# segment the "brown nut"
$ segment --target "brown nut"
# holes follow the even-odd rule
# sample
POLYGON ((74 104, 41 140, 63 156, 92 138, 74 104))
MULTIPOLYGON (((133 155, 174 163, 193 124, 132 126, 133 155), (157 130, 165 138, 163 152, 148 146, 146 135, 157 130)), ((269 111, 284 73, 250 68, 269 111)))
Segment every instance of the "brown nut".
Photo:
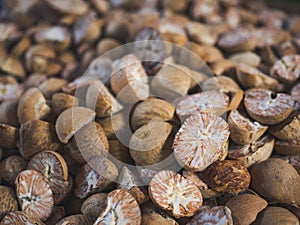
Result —
POLYGON ((300 205, 300 176, 294 167, 289 164, 289 163, 277 158, 271 158, 267 160, 254 165, 251 171, 252 182, 251 184, 252 188, 266 199, 270 201, 274 201, 279 203, 283 203, 296 205, 300 205))
POLYGON ((162 224, 167 225, 178 225, 178 224, 174 219, 170 217, 165 215, 161 215, 160 213, 156 212, 154 210, 149 212, 143 212, 142 210, 142 220, 141 224, 146 225, 158 225, 162 224))
POLYGON ((22 64, 19 60, 20 59, 15 58, 11 56, 7 56, 5 57, 1 57, 0 60, 0 69, 8 74, 10 74, 20 79, 24 79, 25 77, 25 71, 22 64))
POLYGON ((27 163, 21 156, 17 155, 13 155, 6 158, 0 162, 0 177, 7 182, 12 185, 13 185, 15 181, 18 174, 22 171, 26 169, 27 165, 27 163))
POLYGON ((9 212, 18 210, 18 204, 14 191, 10 188, 6 186, 2 185, 0 185, 1 196, 0 205, 0 219, 1 219, 9 212))
POLYGON ((258 67, 261 61, 261 58, 259 56, 252 52, 248 51, 248 52, 237 53, 230 56, 230 60, 237 64, 244 64, 253 67, 258 67))
POLYGON ((225 160, 223 161, 218 161, 209 166, 207 169, 202 172, 200 176, 204 181, 206 183, 214 190, 220 192, 234 193, 238 193, 244 191, 249 187, 250 183, 250 174, 245 166, 241 162, 234 160, 225 160))
POLYGON ((45 225, 39 218, 29 213, 27 213, 23 211, 15 211, 7 214, 2 220, 0 224, 2 225, 11 224, 18 224, 34 225, 45 225))
POLYGON ((60 147, 60 143, 56 135, 54 126, 51 124, 47 122, 39 120, 31 120, 21 125, 20 130, 19 152, 25 159, 29 159, 34 155, 39 152, 45 150, 51 150, 55 151, 56 150, 60 147))
POLYGON ((275 93, 269 90, 261 89, 250 89, 245 92, 244 104, 247 111, 252 118, 263 124, 272 125, 280 123, 288 117, 292 111, 294 107, 294 102, 290 95, 285 94, 281 93, 275 93))
POLYGON ((168 211, 170 213, 175 217, 186 217, 194 215, 195 212, 199 210, 202 204, 202 196, 200 191, 194 183, 179 174, 169 170, 163 170, 154 176, 150 183, 149 188, 149 193, 152 200, 161 208, 168 211))
POLYGON ((284 208, 271 206, 273 207, 267 207, 258 217, 254 224, 257 225, 279 225, 283 224, 288 225, 295 225, 299 224, 299 221, 295 215, 288 210, 284 208))
POLYGON ((59 12, 64 14, 68 14, 78 16, 84 15, 88 10, 88 4, 85 2, 81 0, 70 0, 72 1, 66 0, 48 0, 46 1, 49 5, 49 6, 59 12))
POLYGON ((67 81, 63 79, 57 78, 51 78, 47 79, 38 86, 39 89, 43 95, 47 98, 51 98, 51 97, 54 93, 59 92, 62 88, 63 87, 67 84, 67 81))
POLYGON ((18 119, 17 112, 18 104, 18 100, 11 100, 3 102, 2 102, 0 106, 0 123, 6 124, 15 127, 19 127, 20 125, 18 119))
POLYGON ((79 99, 71 95, 70 95, 63 93, 56 93, 52 95, 51 105, 54 112, 58 115, 62 113, 65 110, 74 106, 79 106, 79 99))
POLYGON ((183 167, 189 170, 202 171, 222 156, 223 150, 222 148, 224 143, 228 141, 229 135, 229 128, 227 123, 222 118, 210 113, 197 112, 186 119, 176 135, 173 143, 174 153, 177 160, 183 167))
POLYGON ((57 119, 55 125, 56 132, 59 139, 62 143, 66 144, 78 130, 95 119, 95 112, 90 109, 76 106, 77 107, 72 107, 67 109, 60 114, 57 119))
POLYGON ((230 138, 236 143, 241 145, 248 144, 249 144, 257 140, 267 131, 268 127, 269 126, 264 126, 257 122, 253 122, 249 119, 245 117, 236 110, 232 110, 234 111, 231 111, 228 117, 228 121, 230 132, 230 138))
POLYGON ((106 199, 107 198, 107 194, 105 193, 96 193, 98 194, 94 194, 87 198, 82 204, 81 208, 81 212, 87 217, 92 219, 92 221, 96 221, 96 220, 102 211, 106 208, 107 204, 106 199))
POLYGON ((103 38, 98 42, 97 47, 97 55, 101 56, 102 55, 111 50, 119 46, 121 43, 116 40, 112 38, 103 38))
POLYGON ((300 114, 299 114, 295 116, 294 113, 290 115, 289 118, 280 124, 273 126, 270 129, 270 133, 277 138, 283 140, 300 140, 300 118, 300 114))
POLYGON ((264 47, 268 46, 277 45, 283 42, 292 40, 291 39, 291 36, 289 32, 280 29, 276 29, 263 27, 263 28, 256 29, 253 33, 256 38, 257 42, 257 47, 261 48, 264 47))
POLYGON ((50 187, 44 178, 42 174, 36 171, 32 170, 25 170, 20 173, 16 179, 16 191, 18 198, 22 211, 26 212, 32 215, 37 217, 43 221, 49 217, 52 212, 54 201, 52 192, 50 187))
POLYGON ((274 151, 279 154, 282 155, 298 155, 296 154, 300 153, 300 141, 298 140, 285 141, 283 140, 276 140, 275 142, 274 151))
POLYGON ((52 213, 48 219, 47 219, 45 223, 47 224, 45 225, 56 225, 56 223, 60 221, 63 217, 65 217, 66 212, 65 211, 65 210, 63 206, 54 206, 53 209, 52 213))
POLYGON ((0 123, 0 147, 7 148, 13 148, 17 147, 17 143, 19 138, 19 129, 11 126, 9 125, 4 124, 0 123))
POLYGON ((75 224, 91 224, 92 220, 91 222, 90 218, 89 218, 84 215, 80 214, 76 214, 74 215, 68 216, 62 219, 58 222, 57 221, 56 225, 75 224))
POLYGON ((123 164, 133 164, 133 160, 130 155, 129 150, 125 145, 118 140, 109 140, 109 153, 117 163, 116 164, 117 168, 120 170, 123 164), (118 162, 120 161, 121 163, 118 162))
POLYGON ((233 220, 233 223, 237 225, 246 225, 250 224, 255 221, 258 214, 262 210, 267 207, 268 203, 262 198, 256 195, 250 194, 244 194, 233 197, 226 204, 226 206, 230 209, 233 220))
POLYGON ((187 25, 186 30, 187 28, 187 32, 192 41, 193 41, 200 44, 209 45, 213 45, 216 43, 218 35, 218 33, 214 31, 212 27, 207 25, 196 22, 189 22, 187 25))

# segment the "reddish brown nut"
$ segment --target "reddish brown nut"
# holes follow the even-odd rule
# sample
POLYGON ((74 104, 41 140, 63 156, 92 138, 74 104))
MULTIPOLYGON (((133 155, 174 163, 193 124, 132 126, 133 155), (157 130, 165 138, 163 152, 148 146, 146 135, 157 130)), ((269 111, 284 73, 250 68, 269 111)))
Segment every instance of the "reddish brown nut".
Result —
POLYGON ((26 169, 27 163, 21 156, 15 155, 13 155, 6 158, 0 162, 0 177, 7 182, 12 185, 13 185, 18 174, 22 171, 26 169))
POLYGON ((188 222, 187 225, 195 225, 206 224, 215 225, 220 224, 233 225, 233 223, 230 209, 225 206, 215 206, 217 207, 207 208, 203 209, 202 211, 194 216, 191 221, 188 222))
POLYGON ((18 107, 18 111, 17 112, 19 121, 21 124, 27 122, 25 121, 43 119, 47 117, 51 110, 49 106, 47 105, 46 100, 42 93, 36 88, 30 88, 23 94, 19 101, 18 107))
POLYGON ((0 147, 7 148, 13 148, 17 147, 17 143, 19 138, 19 129, 11 126, 9 125, 4 124, 0 123, 0 147))
POLYGON ((226 203, 226 208, 227 206, 230 210, 232 215, 233 221, 234 224, 245 225, 247 225, 255 221, 258 214, 260 212, 265 208, 267 207, 268 203, 262 198, 256 195, 250 194, 241 194, 243 195, 239 195, 232 198, 226 203))
POLYGON ((39 120, 31 120, 21 125, 20 130, 20 134, 19 149, 20 153, 25 159, 29 159, 34 155, 39 152, 45 150, 51 150, 55 151, 56 150, 60 147, 60 143, 56 135, 54 126, 51 124, 47 122, 39 120))
POLYGON ((29 213, 27 213, 23 211, 15 211, 7 214, 2 220, 0 224, 2 225, 13 224, 18 224, 34 225, 45 225, 39 218, 29 213))
POLYGON ((221 156, 223 144, 228 140, 229 136, 229 127, 225 120, 210 113, 199 113, 199 112, 192 115, 186 119, 184 123, 181 127, 176 135, 173 143, 174 153, 177 160, 183 167, 189 170, 201 171, 217 160, 221 156))
POLYGON ((54 9, 59 12, 64 14, 68 14, 78 16, 84 15, 88 10, 88 4, 85 2, 81 0, 70 0, 72 1, 66 0, 47 0, 46 2, 54 9))
POLYGON ((230 138, 236 143, 241 145, 248 144, 249 144, 255 141, 261 137, 267 130, 269 126, 264 126, 257 122, 253 122, 249 119, 245 117, 236 110, 232 110, 234 111, 231 111, 228 117, 228 121, 230 132, 230 138))
POLYGON ((300 154, 300 141, 298 140, 285 141, 283 140, 276 140, 275 142, 274 151, 279 154, 282 155, 298 155, 299 152, 300 154))
POLYGON ((67 109, 60 114, 57 119, 55 125, 56 132, 59 139, 62 143, 66 144, 72 137, 75 133, 77 131, 85 125, 89 123, 94 120, 95 116, 95 112, 90 109, 82 107, 79 107, 75 106, 77 107, 72 107, 67 109))
POLYGON ((188 217, 194 215, 195 212, 199 210, 202 204, 202 196, 200 191, 194 183, 179 174, 169 170, 163 170, 154 176, 150 183, 149 188, 149 193, 152 200, 161 208, 168 211, 175 217, 188 217))
POLYGON ((288 55, 283 57, 275 63, 271 70, 271 75, 276 78, 285 83, 291 83, 298 79, 300 76, 300 55, 288 55))
POLYGON ((280 123, 288 117, 292 111, 294 107, 294 102, 290 95, 285 94, 281 93, 276 93, 269 90, 263 89, 250 89, 245 92, 244 104, 247 111, 252 118, 263 124, 272 125, 280 123))
POLYGON ((37 154, 32 157, 28 164, 27 169, 31 170, 35 170, 39 172, 44 175, 44 178, 49 185, 53 193, 54 199, 55 204, 59 204, 66 196, 69 185, 68 178, 68 168, 66 163, 62 156, 59 153, 51 151, 44 151, 37 154))
POLYGON ((241 162, 234 160, 225 160, 223 161, 218 161, 214 163, 201 173, 201 177, 203 178, 204 182, 208 184, 212 189, 218 191, 218 192, 237 193, 244 191, 249 187, 250 183, 250 174, 245 166, 241 162))
POLYGON ((8 213, 12 211, 16 211, 18 208, 18 204, 14 191, 10 188, 6 186, 2 185, 0 185, 1 198, 0 201, 0 219, 1 219, 8 213))
POLYGON ((195 94, 184 97, 177 105, 176 107, 176 111, 177 115, 184 118, 193 114, 197 112, 203 112, 212 113, 218 115, 222 115, 226 110, 227 105, 228 107, 229 101, 229 97, 225 94, 218 91, 212 90, 208 90, 210 91, 206 91, 199 93, 195 94))
POLYGON ((95 222, 94 225, 117 224, 125 224, 140 225, 141 223, 141 212, 138 204, 132 195, 130 194, 125 190, 120 189, 116 189, 108 194, 107 199, 107 205, 103 212, 101 213, 95 222))
POLYGON ((42 174, 36 171, 32 170, 25 170, 20 173, 16 179, 16 191, 21 209, 25 212, 34 216, 44 221, 49 217, 52 212, 54 201, 52 191, 50 187, 44 178, 42 174))
POLYGON ((107 204, 106 200, 107 198, 107 194, 105 193, 99 193, 92 195, 85 200, 82 204, 81 208, 81 212, 86 216, 90 218, 94 221, 96 221, 96 220, 102 211, 106 208, 107 204))

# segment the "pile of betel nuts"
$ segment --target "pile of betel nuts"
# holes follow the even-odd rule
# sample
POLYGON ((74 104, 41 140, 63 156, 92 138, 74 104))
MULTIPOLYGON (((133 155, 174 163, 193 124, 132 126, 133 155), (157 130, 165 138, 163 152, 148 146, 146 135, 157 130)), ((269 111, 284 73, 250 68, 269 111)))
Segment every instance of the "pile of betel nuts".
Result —
POLYGON ((300 16, 272 8, 262 2, 249 0, 3 0, 0 23, 0 225, 184 225, 299 225, 300 212, 300 16))

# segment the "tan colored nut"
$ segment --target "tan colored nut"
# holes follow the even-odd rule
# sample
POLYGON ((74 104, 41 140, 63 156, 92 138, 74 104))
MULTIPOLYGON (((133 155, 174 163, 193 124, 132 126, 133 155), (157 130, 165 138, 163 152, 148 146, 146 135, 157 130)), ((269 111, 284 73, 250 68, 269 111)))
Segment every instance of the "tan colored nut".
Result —
POLYGON ((199 112, 194 114, 187 118, 179 130, 176 135, 173 143, 174 153, 177 160, 184 168, 190 170, 201 171, 205 169, 214 162, 219 159, 223 152, 222 148, 224 143, 228 140, 229 136, 229 129, 228 125, 225 120, 213 114, 209 113, 201 113, 199 112))
POLYGON ((243 64, 238 64, 237 67, 237 76, 238 80, 245 89, 252 88, 260 88, 273 89, 278 85, 278 81, 273 78, 269 76, 268 76, 257 69, 253 67, 243 64))
POLYGON ((293 41, 287 41, 282 43, 281 43, 277 46, 275 46, 275 50, 277 54, 281 57, 283 57, 291 55, 295 55, 297 53, 297 49, 295 45, 291 42, 293 41))
POLYGON ((142 183, 140 182, 138 177, 134 175, 132 171, 130 171, 125 165, 121 170, 118 179, 117 183, 117 188, 124 189, 128 191, 136 200, 139 204, 142 204, 148 201, 150 199, 148 198, 146 190, 142 187, 142 183))
POLYGON ((18 26, 16 24, 7 22, 1 22, 0 27, 1 34, 0 39, 1 44, 6 42, 9 41, 13 40, 19 37, 20 35, 20 31, 18 30, 18 26))
POLYGON ((226 59, 221 59, 214 61, 210 66, 210 68, 215 75, 220 76, 223 74, 229 74, 233 73, 235 67, 235 63, 230 60, 226 59))
POLYGON ((283 42, 292 40, 291 39, 291 36, 289 32, 279 29, 275 29, 263 27, 263 28, 256 29, 253 33, 256 38, 257 42, 257 47, 263 47, 268 46, 277 45, 283 42))
POLYGON ((271 206, 273 207, 268 207, 259 215, 257 220, 255 221, 255 225, 279 225, 283 224, 290 225, 298 225, 299 223, 299 221, 295 215, 285 208, 277 207, 271 206))
POLYGON ((2 225, 11 224, 16 224, 37 225, 45 225, 39 218, 35 216, 30 214, 23 211, 15 211, 7 214, 2 220, 0 224, 2 225))
MULTIPOLYGON (((103 38, 98 42, 97 47, 97 55, 99 55, 99 56, 104 54, 109 51, 117 47, 121 44, 120 42, 112 38, 103 38)), ((97 0, 93 0, 95 1, 97 0)))
POLYGON ((172 127, 169 123, 158 120, 152 120, 152 121, 136 130, 132 136, 129 143, 130 153, 136 164, 142 166, 152 165, 160 162, 167 158, 172 152, 171 144, 172 134, 172 127))
POLYGON ((263 124, 272 125, 280 123, 288 117, 292 111, 294 107, 294 102, 290 95, 285 94, 281 93, 275 93, 269 90, 263 89, 250 89, 245 92, 244 104, 247 111, 252 118, 263 124))
POLYGON ((271 156, 274 146, 274 142, 275 142, 274 138, 270 135, 267 134, 259 139, 249 144, 243 145, 241 145, 243 146, 231 144, 228 156, 229 159, 234 159, 240 161, 244 166, 248 167, 256 163, 266 160, 271 156))
POLYGON ((152 200, 161 208, 170 212, 175 218, 183 217, 193 216, 195 212, 199 210, 202 204, 202 196, 200 191, 195 184, 191 181, 185 178, 179 174, 169 170, 163 170, 154 176, 150 183, 149 188, 149 193, 152 200))
POLYGON ((224 114, 229 103, 229 98, 226 94, 213 90, 209 90, 211 91, 206 91, 199 93, 191 95, 185 97, 177 104, 176 108, 176 112, 179 117, 183 117, 183 118, 191 115, 197 112, 203 112, 212 113, 218 116, 224 114))
POLYGON ((66 163, 63 157, 59 153, 51 151, 44 151, 37 154, 32 157, 28 164, 27 169, 31 170, 35 170, 43 174, 46 181, 50 186, 53 193, 55 205, 61 203, 66 196, 69 185, 68 178, 68 168, 66 163))
POLYGON ((17 147, 17 143, 19 140, 19 129, 9 125, 0 123, 0 147, 7 148, 13 148, 17 147))
POLYGON ((280 124, 273 126, 270 129, 270 133, 277 138, 283 140, 300 140, 300 133, 300 114, 299 114, 295 116, 293 112, 287 119, 280 124))
POLYGON ((252 182, 251 183, 252 188, 266 199, 266 200, 295 205, 300 205, 300 176, 294 167, 281 159, 275 158, 271 158, 267 160, 254 165, 251 171, 252 182))
POLYGON ((108 90, 104 84, 99 80, 98 80, 89 85, 89 86, 87 90, 86 96, 85 98, 87 107, 95 111, 97 117, 104 117, 109 116, 113 113, 117 113, 123 109, 122 105, 120 104, 108 90))
POLYGON ((70 0, 72 1, 66 0, 47 0, 47 2, 51 7, 52 8, 59 12, 64 14, 68 14, 76 16, 80 16, 85 14, 88 10, 88 4, 85 2, 81 0, 70 0))
POLYGON ((244 64, 253 67, 258 67, 261 61, 261 58, 256 54, 252 52, 248 51, 248 52, 237 53, 230 56, 230 60, 237 64, 244 64))
POLYGON ((297 84, 292 88, 291 93, 292 99, 297 102, 300 102, 300 84, 297 84))
POLYGON ((215 225, 220 224, 233 225, 232 217, 230 209, 225 206, 218 206, 206 209, 205 209, 201 211, 192 218, 193 219, 186 224, 189 225, 208 224, 215 225))
POLYGON ((79 129, 76 133, 70 144, 70 152, 71 156, 77 163, 82 164, 83 164, 88 160, 93 157, 98 156, 102 156, 102 157, 107 155, 109 148, 109 144, 106 136, 104 131, 101 126, 101 125, 95 122, 91 122, 79 129))
POLYGON ((19 100, 11 100, 3 102, 2 102, 0 106, 0 122, 4 124, 7 124, 14 127, 18 127, 20 126, 17 115, 18 101, 19 100))
POLYGON ((117 98, 126 103, 135 102, 137 100, 141 100, 147 98, 149 94, 149 88, 148 84, 147 75, 142 66, 140 60, 133 55, 127 55, 121 58, 119 62, 115 63, 116 64, 113 68, 113 72, 111 78, 111 87, 113 91, 117 98))
POLYGON ((0 185, 1 196, 0 203, 0 219, 2 219, 5 215, 6 214, 12 211, 14 211, 18 210, 18 204, 14 191, 10 188, 6 186, 2 185, 0 185))
POLYGON ((19 101, 17 115, 18 113, 18 118, 21 124, 31 120, 43 119, 47 117, 51 110, 49 106, 47 105, 46 100, 41 92, 36 88, 29 88, 23 95, 20 99, 19 101))
POLYGON ((228 117, 228 121, 230 132, 230 138, 236 143, 241 145, 248 144, 249 144, 257 140, 267 131, 268 127, 269 126, 264 126, 257 122, 253 122, 249 119, 245 117, 236 110, 232 110, 234 111, 231 111, 228 117))
POLYGON ((18 174, 22 171, 26 169, 27 165, 27 163, 21 156, 17 155, 13 155, 6 158, 0 162, 0 177, 7 182, 12 185, 13 185, 15 181, 18 174))
POLYGON ((260 212, 265 208, 267 207, 268 203, 262 198, 256 195, 250 194, 244 194, 233 197, 226 203, 226 205, 230 210, 232 215, 233 221, 234 224, 241 225, 246 225, 250 224, 255 221, 258 214, 260 212))
POLYGON ((45 45, 55 49, 59 51, 62 51, 68 48, 71 43, 71 36, 69 32, 65 27, 61 26, 55 26, 51 27, 38 30, 35 34, 34 37, 37 42, 45 45))
POLYGON ((213 30, 211 26, 207 26, 207 25, 196 22, 189 22, 187 25, 186 30, 187 28, 187 32, 192 41, 193 41, 200 44, 209 45, 214 45, 216 42, 218 37, 218 33, 213 30))
POLYGON ((131 129, 136 130, 144 125, 148 124, 151 120, 160 119, 167 121, 172 120, 174 116, 175 108, 173 105, 166 101, 161 99, 155 98, 149 98, 144 101, 138 104, 135 108, 131 116, 131 129))
POLYGON ((26 90, 33 87, 39 88, 37 87, 44 82, 47 78, 48 77, 44 74, 40 73, 33 73, 25 80, 24 85, 24 86, 26 90))
POLYGON ((55 127, 57 135, 60 141, 65 144, 69 141, 78 130, 95 119, 95 112, 87 108, 81 107, 75 106, 77 107, 72 107, 67 109, 61 113, 58 117, 56 121, 55 127))
POLYGON ((107 196, 107 194, 105 193, 96 193, 98 194, 94 194, 87 198, 83 203, 81 207, 81 212, 87 217, 92 219, 92 221, 96 221, 96 220, 102 211, 106 208, 107 204, 106 200, 107 196))
POLYGON ((63 111, 67 109, 75 106, 79 106, 79 99, 71 95, 70 95, 63 93, 56 93, 52 95, 51 104, 53 111, 58 115, 62 113, 63 111))
POLYGON ((118 176, 118 171, 115 165, 109 160, 105 158, 101 157, 94 157, 81 167, 79 171, 76 176, 76 185, 74 191, 74 195, 79 198, 82 199, 92 194, 106 190, 110 188, 115 180, 118 176))
POLYGON ((160 20, 158 26, 158 30, 163 38, 164 41, 171 42, 178 45, 183 46, 188 40, 185 30, 181 25, 175 22, 170 19, 163 19, 165 20, 160 20))
POLYGON ((298 140, 285 141, 283 140, 276 140, 275 142, 274 151, 279 154, 282 155, 298 155, 296 154, 300 153, 300 141, 298 140))
POLYGON ((20 134, 19 149, 20 153, 25 159, 29 159, 34 155, 39 152, 45 150, 51 150, 55 151, 56 150, 60 147, 60 143, 56 135, 54 126, 51 124, 47 122, 39 120, 31 120, 21 125, 20 130, 20 134))
POLYGON ((7 56, 5 57, 1 57, 0 60, 0 69, 8 74, 14 75, 16 77, 20 79, 24 79, 25 77, 25 71, 22 64, 19 60, 20 59, 15 58, 12 56, 7 56))
POLYGON ((237 83, 232 79, 226 76, 217 76, 219 77, 210 78, 205 81, 204 82, 201 86, 202 87, 204 91, 211 90, 218 90, 225 93, 230 92, 234 93, 241 90, 241 89, 237 83))
POLYGON ((300 61, 300 55, 288 55, 283 57, 275 63, 271 70, 271 75, 281 81, 285 83, 291 83, 298 79, 300 76, 300 65, 299 67, 300 61))
POLYGON ((299 155, 290 155, 292 156, 288 156, 284 157, 286 156, 280 157, 287 162, 295 168, 300 175, 299 170, 300 172, 300 159, 299 155))
POLYGON ((55 78, 51 78, 47 79, 42 83, 38 87, 42 94, 47 98, 51 98, 51 97, 54 93, 59 92, 62 88, 63 87, 67 84, 67 81, 65 79, 55 78))
POLYGON ((66 213, 64 207, 62 206, 54 206, 53 209, 52 213, 49 218, 45 221, 47 225, 53 225, 60 221, 64 216, 65 218, 66 213))
POLYGON ((89 218, 82 214, 77 214, 69 216, 68 216, 62 219, 58 222, 57 221, 56 225, 61 225, 78 224, 91 224, 92 222, 89 218))
POLYGON ((16 179, 16 191, 18 198, 22 211, 26 212, 32 215, 37 217, 43 221, 49 217, 52 212, 54 201, 52 192, 50 187, 44 178, 42 174, 36 171, 32 170, 25 170, 20 173, 16 179))
POLYGON ((234 193, 238 193, 247 190, 250 184, 250 174, 245 166, 241 162, 234 160, 225 160, 223 161, 218 161, 214 163, 201 173, 201 177, 204 181, 206 183, 214 190, 220 192, 234 193))

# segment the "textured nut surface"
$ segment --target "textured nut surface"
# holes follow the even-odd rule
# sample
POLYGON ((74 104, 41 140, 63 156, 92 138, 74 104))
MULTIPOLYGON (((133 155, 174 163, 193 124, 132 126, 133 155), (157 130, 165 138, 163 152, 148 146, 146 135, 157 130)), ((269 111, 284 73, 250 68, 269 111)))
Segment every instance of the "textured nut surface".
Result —
POLYGON ((0 163, 0 174, 1 178, 10 184, 13 185, 18 174, 22 171, 26 169, 27 163, 21 156, 17 155, 13 155, 3 159, 0 163))
POLYGON ((7 148, 13 148, 17 147, 17 143, 19 139, 19 129, 9 125, 0 123, 0 147, 7 148))
POLYGON ((278 225, 282 224, 291 225, 298 225, 299 223, 299 221, 295 215, 288 210, 280 207, 267 207, 262 213, 259 217, 255 224, 262 225, 278 225))
POLYGON ((283 57, 275 63, 271 70, 271 74, 276 78, 285 83, 289 83, 293 82, 299 78, 300 76, 300 65, 299 67, 300 61, 300 55, 288 55, 283 57))
POLYGON ((107 202, 106 203, 107 194, 105 193, 96 193, 87 198, 82 204, 81 207, 81 212, 85 215, 90 218, 94 221, 96 221, 96 220, 102 211, 106 208, 107 202))
POLYGON ((12 211, 14 211, 18 210, 18 204, 14 191, 10 188, 6 186, 2 185, 0 185, 0 191, 1 195, 0 204, 0 219, 2 219, 5 215, 6 214, 12 211))
POLYGON ((2 225, 13 224, 20 224, 33 225, 45 225, 39 218, 32 215, 23 211, 15 211, 7 214, 2 220, 0 224, 2 225))

